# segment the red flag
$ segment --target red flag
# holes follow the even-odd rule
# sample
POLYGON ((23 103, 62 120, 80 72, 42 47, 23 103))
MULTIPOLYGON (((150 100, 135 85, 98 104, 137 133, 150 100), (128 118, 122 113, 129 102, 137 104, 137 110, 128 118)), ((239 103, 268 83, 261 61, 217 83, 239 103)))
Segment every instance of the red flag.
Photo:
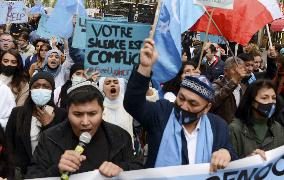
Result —
MULTIPOLYGON (((236 42, 240 44, 245 45, 249 42, 253 35, 264 26, 269 23, 276 19, 281 18, 282 14, 276 0, 234 0, 234 9, 225 9, 215 8, 214 13, 212 17, 215 22, 220 29, 224 36, 227 40, 236 42)), ((208 24, 209 18, 207 14, 204 14, 190 30, 193 31, 205 32, 208 24)), ((212 23, 209 32, 210 34, 221 35, 212 23)), ((208 7, 209 14, 213 9, 208 7)))

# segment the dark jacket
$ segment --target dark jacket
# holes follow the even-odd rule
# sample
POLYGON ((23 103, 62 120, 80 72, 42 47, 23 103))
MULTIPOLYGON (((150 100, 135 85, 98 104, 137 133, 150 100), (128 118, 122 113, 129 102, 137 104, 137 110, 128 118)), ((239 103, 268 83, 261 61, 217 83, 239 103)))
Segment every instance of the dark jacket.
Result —
POLYGON ((217 79, 217 80, 213 82, 213 87, 215 91, 215 95, 213 105, 211 109, 211 112, 218 115, 224 119, 228 124, 232 122, 234 118, 234 115, 237 109, 236 101, 234 95, 233 96, 233 92, 237 87, 238 85, 232 81, 228 81, 224 78, 220 78, 222 79, 217 79))
MULTIPOLYGON (((58 165, 62 155, 63 155, 66 150, 74 150, 78 142, 78 137, 74 139, 75 135, 68 120, 62 123, 44 132, 41 137, 38 145, 33 156, 33 163, 28 169, 27 173, 26 178, 30 178, 51 177, 60 176, 58 165)), ((117 126, 103 121, 101 125, 98 129, 102 129, 105 133, 109 148, 103 150, 104 155, 108 156, 108 158, 103 160, 111 162, 121 167, 124 171, 131 170, 139 169, 143 167, 142 163, 137 160, 134 156, 134 152, 132 148, 132 143, 130 135, 126 131, 121 128, 117 126)), ((80 168, 76 173, 91 171, 98 168, 97 165, 97 161, 92 154, 98 151, 96 147, 92 146, 93 137, 91 141, 87 146, 83 154, 85 154, 87 158, 82 164, 80 168)))
POLYGON ((262 79, 268 79, 273 80, 277 73, 277 66, 276 59, 274 59, 267 57, 267 67, 266 71, 262 72, 255 72, 254 74, 257 80, 262 79))
MULTIPOLYGON (((17 130, 16 123, 18 120, 18 114, 24 106, 20 106, 13 109, 9 118, 6 129, 6 133, 8 145, 13 155, 15 162, 15 166, 18 167, 22 174, 26 174, 26 168, 31 164, 32 154, 31 140, 30 137, 31 121, 29 122, 28 129, 24 132, 28 132, 24 134, 20 134, 17 130)), ((47 126, 42 128, 42 132, 49 128, 55 125, 60 123, 65 120, 67 115, 65 110, 64 110, 60 108, 56 108, 54 109, 55 115, 54 120, 48 125, 47 126)))
POLYGON ((224 62, 219 57, 215 56, 217 58, 218 58, 213 64, 209 65, 207 63, 203 66, 201 70, 201 74, 206 76, 207 77, 209 81, 213 82, 214 80, 218 79, 220 75, 223 75, 224 71, 224 62))
MULTIPOLYGON (((141 123, 148 133, 148 144, 149 148, 148 157, 146 164, 146 168, 153 168, 155 164, 160 144, 163 136, 163 132, 166 127, 169 117, 173 109, 174 104, 168 101, 163 99, 156 102, 155 103, 146 101, 146 91, 148 90, 150 78, 144 76, 134 70, 129 80, 127 88, 124 99, 124 107, 129 114, 135 119, 141 123)), ((230 153, 233 160, 237 158, 229 141, 229 134, 228 127, 224 120, 217 116, 209 113, 208 116, 211 124, 213 135, 213 143, 212 152, 219 150, 221 148, 227 149, 230 153)), ((187 146, 185 141, 185 146, 183 145, 182 153, 183 152, 187 152, 187 146)), ((188 153, 183 153, 183 155, 188 159, 188 153)))
MULTIPOLYGON (((267 57, 267 67, 266 71, 260 72, 255 72, 253 73, 257 81, 258 80, 264 79, 273 80, 277 74, 278 69, 277 66, 276 59, 274 59, 267 57)), ((251 76, 244 78, 241 82, 247 86, 249 84, 248 80, 252 77, 251 76)))
POLYGON ((257 139, 254 131, 253 128, 249 127, 238 119, 236 119, 229 125, 230 135, 230 139, 233 146, 235 150, 240 158, 243 158, 251 154, 252 154, 255 149, 260 149, 266 151, 282 146, 284 143, 284 128, 277 122, 273 122, 269 127, 268 132, 263 142, 259 142, 257 139))
POLYGON ((24 69, 27 71, 29 71, 30 66, 34 63, 37 62, 38 58, 38 56, 36 53, 35 55, 27 57, 25 61, 25 65, 24 69))

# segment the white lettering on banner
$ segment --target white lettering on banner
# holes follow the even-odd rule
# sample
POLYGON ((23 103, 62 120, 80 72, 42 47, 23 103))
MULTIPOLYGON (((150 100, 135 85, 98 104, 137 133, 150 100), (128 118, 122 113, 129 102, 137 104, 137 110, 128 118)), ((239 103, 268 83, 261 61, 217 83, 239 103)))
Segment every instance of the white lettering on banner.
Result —
MULTIPOLYGON (((260 156, 258 155, 246 158, 231 162, 227 168, 223 170, 220 170, 213 174, 209 174, 210 163, 203 164, 187 165, 170 167, 147 169, 131 171, 123 172, 119 176, 111 179, 132 180, 154 180, 165 180, 163 179, 172 180, 186 180, 190 179, 199 180, 225 180, 248 179, 257 179, 261 180, 265 179, 270 180, 270 179, 277 180, 284 180, 284 146, 280 147, 266 152, 267 161, 262 160, 260 156)), ((69 180, 77 180, 79 179, 90 180, 97 179, 95 180, 109 179, 104 177, 97 170, 95 171, 72 175, 69 180)), ((57 180, 60 178, 44 178, 40 180, 57 180)))
POLYGON ((233 9, 234 1, 235 0, 193 0, 193 3, 199 5, 208 6, 220 8, 227 9, 233 9))

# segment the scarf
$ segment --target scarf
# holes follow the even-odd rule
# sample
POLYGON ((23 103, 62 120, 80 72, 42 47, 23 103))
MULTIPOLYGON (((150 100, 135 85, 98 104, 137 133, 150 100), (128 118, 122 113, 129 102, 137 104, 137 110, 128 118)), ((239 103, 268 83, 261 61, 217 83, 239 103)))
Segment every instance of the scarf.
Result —
MULTIPOLYGON (((181 134, 183 130, 181 122, 181 119, 178 120, 175 114, 173 109, 168 121, 165 129, 163 135, 156 160, 155 167, 177 166, 182 164, 182 141, 181 134)), ((204 163, 209 163, 211 160, 212 151, 213 143, 213 134, 210 122, 207 115, 203 115, 200 119, 200 129, 198 133, 197 140, 196 151, 195 164, 204 163)), ((190 152, 190 150, 187 151, 190 152)))
POLYGON ((252 84, 255 80, 256 82, 256 78, 254 74, 255 73, 251 73, 251 75, 249 79, 248 80, 248 84, 252 84))
MULTIPOLYGON (((117 78, 119 82, 120 90, 118 97, 116 99, 112 100, 107 97, 105 97, 103 105, 104 105, 103 118, 103 120, 112 124, 114 124, 122 128, 128 132, 132 138, 133 141, 133 117, 127 113, 123 106, 123 102, 125 90, 125 80, 122 78, 117 78)), ((107 77, 101 77, 99 81, 99 89, 103 91, 103 85, 106 78, 107 77)))
POLYGON ((57 53, 60 57, 62 54, 59 50, 53 49, 51 50, 49 50, 46 55, 45 58, 44 63, 43 61, 43 66, 42 71, 46 72, 50 72, 48 73, 52 74, 52 75, 55 79, 60 72, 61 70, 61 62, 59 65, 56 69, 50 69, 48 66, 48 60, 49 56, 53 53, 57 53))
POLYGON ((42 69, 43 72, 47 72, 51 74, 54 78, 58 75, 61 69, 61 66, 57 67, 59 68, 54 69, 50 69, 47 64, 45 65, 44 66, 42 69))

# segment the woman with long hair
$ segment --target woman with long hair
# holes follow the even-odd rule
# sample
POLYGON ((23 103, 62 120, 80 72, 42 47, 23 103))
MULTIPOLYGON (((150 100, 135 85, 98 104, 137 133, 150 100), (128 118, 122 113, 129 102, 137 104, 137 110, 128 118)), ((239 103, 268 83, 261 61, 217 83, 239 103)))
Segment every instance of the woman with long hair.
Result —
POLYGON ((50 45, 46 43, 45 43, 41 45, 39 49, 38 58, 37 56, 37 61, 33 63, 30 67, 28 71, 29 71, 29 74, 31 78, 37 69, 38 70, 42 68, 43 67, 43 63, 45 59, 45 57, 48 51, 52 49, 50 45))
POLYGON ((28 95, 28 87, 29 89, 28 83, 29 79, 23 68, 22 59, 18 51, 11 49, 12 50, 4 51, 0 59, 0 81, 8 86, 9 86, 15 97, 16 105, 19 106, 24 104, 24 102, 28 95))
POLYGON ((36 147, 40 136, 42 132, 51 127, 61 122, 66 118, 66 114, 65 110, 56 107, 53 102, 53 92, 55 88, 54 78, 48 73, 44 72, 40 72, 33 76, 30 82, 29 92, 30 92, 28 97, 26 100, 24 105, 13 109, 9 118, 6 129, 7 141, 10 149, 15 160, 15 165, 23 176, 26 172, 27 166, 31 165, 31 159, 34 151, 36 147))
POLYGON ((278 147, 284 144, 284 129, 277 121, 278 118, 281 112, 282 106, 278 98, 276 93, 276 89, 272 81, 266 80, 259 80, 249 86, 246 91, 241 101, 236 113, 236 118, 230 125, 230 138, 233 146, 239 157, 240 158, 256 154, 260 154, 265 159, 265 151, 267 151, 278 147))
MULTIPOLYGON (((35 48, 36 53, 33 55, 28 57, 25 61, 25 70, 28 71, 29 71, 31 65, 39 60, 40 56, 40 49, 43 44, 48 44, 48 41, 44 39, 40 38, 36 39, 33 43, 33 44, 35 48)), ((44 60, 44 57, 43 58, 44 60)))

